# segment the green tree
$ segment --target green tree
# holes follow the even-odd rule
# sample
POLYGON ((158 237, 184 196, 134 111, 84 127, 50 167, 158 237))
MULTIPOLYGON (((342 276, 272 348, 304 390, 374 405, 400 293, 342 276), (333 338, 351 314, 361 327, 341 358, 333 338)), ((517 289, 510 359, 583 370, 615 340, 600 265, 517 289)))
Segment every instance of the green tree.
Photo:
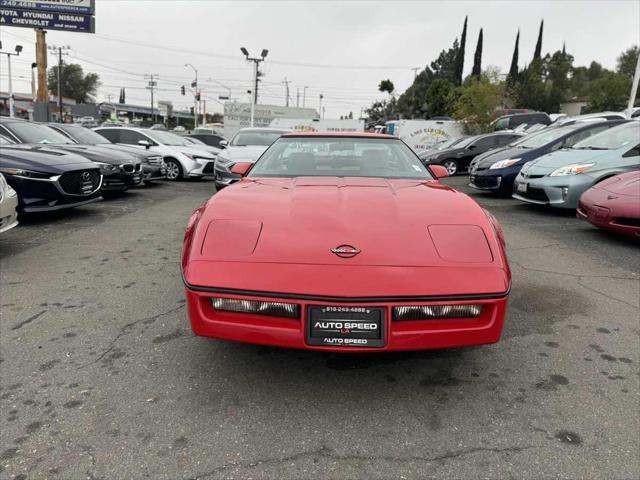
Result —
POLYGON ((380 92, 387 92, 391 96, 393 92, 395 87, 392 81, 388 79, 384 80, 382 80, 379 84, 378 88, 380 92))
POLYGON ((454 111, 454 117, 460 120, 464 123, 465 129, 469 134, 476 134, 490 131, 490 124, 493 119, 493 115, 496 109, 500 106, 503 93, 503 84, 491 82, 484 74, 479 80, 474 78, 470 82, 468 86, 460 89, 460 94, 455 104, 454 111))
POLYGON ((455 87, 448 80, 442 79, 434 79, 431 83, 426 93, 426 98, 427 113, 429 117, 438 116, 447 116, 451 114, 453 109, 453 104, 455 100, 455 87))
POLYGON ((636 65, 638 61, 638 57, 640 56, 640 48, 636 45, 629 48, 622 53, 617 59, 617 72, 625 75, 632 79, 635 73, 636 65))
POLYGON ((542 66, 542 61, 539 59, 531 62, 531 64, 519 73, 519 78, 517 83, 513 87, 516 106, 520 108, 527 108, 544 111, 546 104, 546 94, 542 66))
POLYGON ((519 43, 520 31, 518 30, 515 42, 514 50, 512 56, 510 68, 507 79, 507 83, 514 84, 517 80, 519 71, 518 67, 519 47, 519 43))
MULTIPOLYGON (((73 98, 77 103, 87 103, 95 101, 95 95, 100 84, 98 75, 94 73, 88 73, 85 75, 81 66, 77 64, 63 64, 61 76, 61 93, 63 97, 73 98)), ((48 89, 53 95, 57 95, 58 81, 58 67, 52 67, 48 73, 48 89)))
POLYGON ((534 53, 534 60, 538 60, 541 58, 542 44, 544 22, 544 21, 545 20, 542 20, 539 29, 539 33, 534 53))
POLYGON ((457 52, 455 70, 455 85, 461 85, 462 81, 464 65, 464 58, 465 54, 466 42, 467 28, 468 16, 465 16, 465 19, 459 48, 457 52))
POLYGON ((482 72, 481 67, 482 59, 483 37, 483 30, 481 27, 479 34, 476 49, 474 56, 474 64, 472 70, 472 76, 478 79, 480 78, 482 72))
POLYGON ((557 51, 551 55, 546 56, 544 62, 544 67, 546 79, 546 98, 544 111, 551 112, 555 112, 559 111, 560 104, 569 98, 570 94, 570 75, 572 71, 573 58, 563 47, 563 51, 557 51))
MULTIPOLYGON (((455 85, 457 83, 458 54, 460 47, 457 37, 449 50, 442 50, 437 59, 430 64, 431 70, 433 74, 433 78, 440 78, 445 79, 455 85)), ((425 91, 428 86, 427 84, 425 91)))
POLYGON ((591 83, 589 87, 589 98, 587 108, 588 112, 597 112, 613 110, 616 111, 626 108, 627 103, 631 86, 631 79, 624 74, 615 72, 607 71, 599 78, 591 83))

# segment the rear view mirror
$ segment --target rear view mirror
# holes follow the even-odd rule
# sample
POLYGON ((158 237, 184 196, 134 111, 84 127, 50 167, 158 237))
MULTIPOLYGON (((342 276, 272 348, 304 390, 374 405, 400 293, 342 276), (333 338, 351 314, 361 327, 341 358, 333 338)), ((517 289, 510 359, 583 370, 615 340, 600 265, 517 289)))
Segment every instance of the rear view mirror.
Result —
POLYGON ((145 140, 139 140, 138 143, 138 145, 144 146, 147 149, 149 149, 151 145, 151 143, 149 141, 145 140))
POLYGON ((252 163, 248 162, 238 162, 240 163, 236 163, 231 169, 231 172, 238 175, 243 176, 245 176, 249 171, 253 165, 252 163))
POLYGON ((430 172, 435 179, 439 179, 444 178, 449 176, 448 170, 443 166, 441 165, 434 164, 432 165, 428 165, 427 167, 430 172))

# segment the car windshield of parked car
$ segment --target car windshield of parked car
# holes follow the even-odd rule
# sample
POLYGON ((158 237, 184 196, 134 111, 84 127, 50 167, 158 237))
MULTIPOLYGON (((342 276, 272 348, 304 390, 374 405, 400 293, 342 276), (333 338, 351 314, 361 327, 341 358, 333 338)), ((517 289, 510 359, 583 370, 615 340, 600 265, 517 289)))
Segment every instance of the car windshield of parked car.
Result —
POLYGON ((572 126, 567 126, 565 127, 557 127, 544 129, 543 131, 537 132, 511 143, 511 146, 518 147, 516 148, 531 149, 538 148, 546 145, 569 133, 576 128, 572 126))
POLYGON ((458 145, 461 142, 466 138, 464 137, 458 137, 460 138, 448 139, 436 145, 435 150, 441 151, 442 150, 448 149, 458 145))
POLYGON ((204 142, 196 138, 192 137, 185 137, 185 138, 189 143, 199 145, 206 145, 204 142))
POLYGON ((157 142, 163 145, 172 146, 190 146, 193 144, 180 136, 166 131, 158 130, 145 130, 145 134, 157 142))
POLYGON ((78 126, 62 126, 58 128, 60 128, 67 133, 76 141, 81 144, 87 144, 91 145, 98 144, 110 144, 111 142, 101 135, 87 128, 82 127, 78 126))
POLYGON ((235 146, 269 146, 285 132, 279 131, 273 131, 265 130, 261 131, 257 130, 238 132, 233 138, 230 145, 235 146))
POLYGON ((433 178, 412 150, 398 139, 339 137, 288 137, 277 140, 259 159, 250 173, 250 177, 290 177, 307 176, 330 177, 376 177, 394 179, 412 179, 429 180, 433 178))
POLYGON ((27 122, 12 122, 11 124, 2 124, 24 143, 35 144, 73 144, 74 142, 64 135, 47 126, 39 124, 27 122))
POLYGON ((577 149, 608 150, 613 150, 625 147, 633 147, 640 144, 640 122, 633 121, 604 131, 575 144, 572 148, 577 149))

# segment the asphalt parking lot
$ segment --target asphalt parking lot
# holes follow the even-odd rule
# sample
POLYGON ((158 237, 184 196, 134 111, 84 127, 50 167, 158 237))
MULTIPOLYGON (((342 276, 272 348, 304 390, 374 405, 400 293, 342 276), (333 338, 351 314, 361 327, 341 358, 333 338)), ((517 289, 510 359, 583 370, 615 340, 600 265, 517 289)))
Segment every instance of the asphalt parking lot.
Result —
MULTIPOLYGON (((638 413, 640 345, 640 245, 597 230, 575 218, 471 191, 473 196, 500 219, 507 239, 513 284, 504 336, 499 344, 483 347, 387 355, 337 355, 266 348, 193 337, 188 325, 179 268, 182 235, 190 212, 213 192, 212 183, 203 181, 158 185, 51 217, 33 217, 0 237, 0 347, 0 478, 126 479, 149 478, 557 478, 626 479, 640 476, 640 423, 638 413)), ((465 176, 446 180, 466 192, 465 176)))

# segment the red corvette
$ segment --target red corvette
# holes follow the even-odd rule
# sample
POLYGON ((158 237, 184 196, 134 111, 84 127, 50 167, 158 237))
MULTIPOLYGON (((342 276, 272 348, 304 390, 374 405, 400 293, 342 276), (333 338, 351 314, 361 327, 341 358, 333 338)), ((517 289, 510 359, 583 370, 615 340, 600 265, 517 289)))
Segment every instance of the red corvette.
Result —
POLYGON ((504 238, 496 219, 465 195, 437 181, 447 174, 445 168, 435 165, 427 169, 401 139, 377 134, 286 134, 271 145, 255 164, 237 163, 233 172, 244 176, 241 181, 215 195, 192 214, 185 234, 182 267, 192 330, 198 335, 273 346, 346 352, 414 350, 494 343, 500 339, 510 285, 510 272, 504 249, 504 238))
POLYGON ((597 184, 588 190, 581 196, 577 213, 578 218, 584 219, 597 227, 610 230, 634 238, 640 238, 640 171, 632 171, 612 177, 597 184))

